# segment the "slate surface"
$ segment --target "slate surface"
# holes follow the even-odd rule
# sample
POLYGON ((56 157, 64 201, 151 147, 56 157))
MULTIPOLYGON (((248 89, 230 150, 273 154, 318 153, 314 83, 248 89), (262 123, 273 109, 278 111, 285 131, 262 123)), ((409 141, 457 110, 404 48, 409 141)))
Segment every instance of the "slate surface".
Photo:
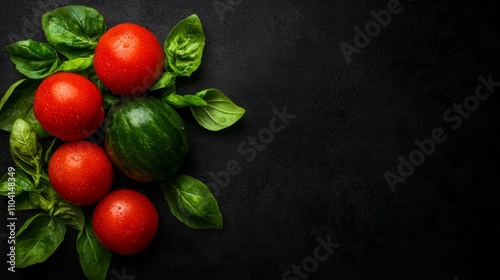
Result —
MULTIPOLYGON (((179 93, 189 93, 215 86, 247 110, 245 117, 233 127, 217 134, 203 130, 186 111, 180 110, 189 130, 192 150, 183 172, 210 183, 224 216, 224 231, 193 231, 171 216, 159 190, 153 186, 144 187, 118 177, 114 188, 136 188, 150 197, 161 213, 159 234, 149 248, 140 254, 128 257, 113 255, 107 279, 473 279, 497 279, 500 243, 498 171, 500 167, 499 86, 490 83, 500 80, 500 42, 499 5, 475 1, 419 1, 401 0, 399 4, 386 1, 244 1, 74 1, 60 0, 36 1, 18 0, 11 3, 1 2, 0 32, 1 58, 0 91, 2 95, 12 83, 21 78, 8 57, 5 46, 19 39, 44 40, 39 19, 42 13, 70 2, 92 6, 103 14, 109 27, 127 21, 138 23, 152 30, 162 42, 176 22, 194 12, 201 18, 207 39, 202 65, 193 77, 179 81, 179 93), (241 172, 226 179, 222 173, 233 160, 241 166, 241 172), (402 177, 390 187, 384 175, 387 171, 402 177), (474 96, 480 83, 480 76, 490 84, 479 89, 481 100, 474 96), (331 249, 320 249, 323 243, 341 244, 331 249), (289 115, 284 122, 275 116, 285 112, 289 115), (341 46, 351 52, 345 56, 341 46), (390 18, 382 10, 392 11, 390 18), (217 175, 226 182, 214 180, 217 175), (373 24, 376 16, 381 23, 373 24)), ((40 279, 83 279, 75 249, 76 232, 69 229, 65 242, 46 263, 9 273, 6 268, 7 242, 6 199, 0 199, 0 279, 27 279, 30 274, 40 279)), ((13 165, 8 150, 8 133, 0 134, 0 174, 13 165)), ((18 227, 34 213, 18 213, 18 227)))

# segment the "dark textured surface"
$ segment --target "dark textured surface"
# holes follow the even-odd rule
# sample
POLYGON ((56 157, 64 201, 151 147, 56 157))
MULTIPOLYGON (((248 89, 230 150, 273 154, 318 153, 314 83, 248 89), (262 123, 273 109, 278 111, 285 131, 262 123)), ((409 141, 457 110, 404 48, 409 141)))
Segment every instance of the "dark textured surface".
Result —
MULTIPOLYGON (((241 164, 241 173, 232 177, 223 187, 212 185, 225 220, 223 231, 193 231, 171 216, 159 190, 154 187, 145 188, 120 178, 116 179, 115 188, 137 188, 150 197, 161 213, 159 234, 147 250, 135 256, 113 256, 107 279, 127 279, 118 276, 124 272, 138 279, 325 279, 497 279, 500 256, 499 188, 498 181, 500 147, 499 96, 500 87, 454 130, 454 123, 443 119, 443 114, 472 95, 479 84, 478 75, 500 82, 500 30, 498 5, 474 1, 401 1, 402 8, 369 44, 347 62, 338 45, 344 42, 354 45, 355 27, 364 28, 373 18, 369 11, 387 8, 388 1, 220 1, 234 6, 222 14, 217 12, 215 1, 82 1, 78 3, 94 7, 103 14, 109 27, 125 21, 135 22, 151 29, 163 42, 174 23, 195 12, 202 20, 207 40, 202 66, 193 77, 179 81, 179 93, 189 93, 215 86, 248 111, 236 126, 219 133, 208 132, 199 127, 187 111, 180 111, 189 129, 192 150, 184 172, 210 184, 211 174, 223 171, 231 159, 241 164), (385 171, 397 172, 400 154, 406 158, 417 147, 414 141, 432 137, 432 130, 442 128, 447 137, 414 173, 391 191, 383 175, 385 171), (319 238, 341 244, 328 258, 302 275, 285 274, 294 265, 315 265, 311 261, 319 238), (266 132, 276 112, 285 109, 296 117, 271 139, 266 132), (249 140, 260 135, 270 141, 249 151, 249 140)), ((2 2, 0 93, 4 93, 11 84, 20 78, 4 49, 14 38, 43 40, 39 18, 43 12, 71 1, 18 1, 12 3, 2 2)), ((83 279, 75 247, 76 231, 69 230, 64 243, 46 263, 9 273, 6 269, 6 199, 0 201, 0 279, 27 279, 31 273, 42 279, 83 279)), ((0 133, 0 174, 12 165, 8 148, 8 133, 0 133)), ((19 213, 18 227, 32 213, 19 213)))

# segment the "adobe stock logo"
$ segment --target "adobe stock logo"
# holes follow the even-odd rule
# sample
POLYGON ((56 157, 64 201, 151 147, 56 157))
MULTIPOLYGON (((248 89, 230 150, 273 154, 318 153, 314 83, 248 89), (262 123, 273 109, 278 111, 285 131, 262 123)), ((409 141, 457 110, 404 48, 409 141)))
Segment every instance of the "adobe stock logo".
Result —
POLYGON ((229 11, 230 12, 234 12, 235 8, 240 5, 243 1, 244 0, 227 0, 224 2, 218 0, 211 2, 214 7, 219 17, 221 22, 223 22, 225 13, 229 11))
POLYGON ((340 244, 336 243, 332 243, 330 234, 326 241, 320 237, 317 238, 317 242, 320 244, 314 249, 312 257, 311 255, 303 259, 302 263, 298 265, 293 264, 290 270, 285 271, 282 275, 282 280, 301 280, 308 279, 310 275, 315 272, 319 268, 319 263, 325 261, 334 253, 334 249, 340 247, 340 244))
MULTIPOLYGON (((358 54, 371 43, 371 40, 376 37, 381 33, 382 29, 387 27, 392 21, 392 16, 396 15, 401 13, 404 9, 403 5, 397 0, 390 0, 387 5, 387 8, 379 11, 378 12, 373 10, 370 13, 374 20, 367 22, 365 26, 364 31, 356 26, 354 27, 355 35, 353 41, 354 46, 346 42, 342 42, 339 46, 348 64, 352 62, 351 56, 354 54, 358 54)), ((411 2, 413 0, 406 0, 411 2)))
MULTIPOLYGON (((439 144, 443 144, 449 137, 444 126, 434 128, 431 132, 431 136, 422 140, 416 139, 413 142, 417 148, 405 155, 399 155, 398 158, 399 163, 397 168, 397 172, 385 171, 383 175, 392 192, 396 191, 395 187, 397 183, 403 183, 415 172, 416 168, 422 166, 428 158, 434 154, 439 144)), ((479 109, 481 102, 488 100, 500 85, 500 82, 495 82, 491 73, 486 80, 482 75, 477 78, 479 82, 475 89, 474 93, 467 96, 459 104, 455 103, 442 114, 443 122, 449 126, 449 130, 456 131, 461 127, 464 121, 472 116, 472 113, 479 109)))
POLYGON ((28 7, 26 10, 27 11, 26 15, 21 18, 20 32, 10 32, 7 37, 10 43, 12 44, 18 41, 24 40, 27 38, 32 38, 44 31, 36 25, 39 24, 43 15, 47 12, 65 5, 68 0, 63 0, 59 1, 55 0, 49 0, 51 1, 43 0, 45 1, 38 0, 35 6, 35 2, 33 1, 31 6, 31 10, 32 14, 30 19, 29 17, 28 7), (23 36, 18 35, 17 33, 23 34, 23 36))
MULTIPOLYGON (((259 152, 263 152, 267 145, 273 141, 278 133, 280 133, 289 125, 291 120, 295 119, 297 116, 288 112, 286 106, 281 111, 275 108, 272 110, 274 115, 269 122, 269 126, 260 129, 256 136, 249 136, 246 140, 241 142, 238 146, 238 151, 241 156, 246 156, 245 161, 249 163, 255 160, 259 152)), ((219 194, 221 189, 228 186, 232 177, 240 174, 243 170, 239 160, 229 160, 226 164, 226 168, 223 170, 216 173, 212 171, 209 172, 209 175, 213 181, 205 184, 211 189, 215 196, 219 194)))

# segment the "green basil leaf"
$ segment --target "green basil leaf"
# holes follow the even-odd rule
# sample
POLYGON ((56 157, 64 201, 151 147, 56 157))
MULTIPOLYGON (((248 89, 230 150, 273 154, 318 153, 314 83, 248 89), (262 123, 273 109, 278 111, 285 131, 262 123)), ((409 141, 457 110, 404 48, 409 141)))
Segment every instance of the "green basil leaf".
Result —
POLYGON ((18 169, 14 172, 10 172, 5 174, 0 180, 0 196, 9 196, 10 190, 14 190, 14 193, 16 197, 16 203, 17 201, 17 196, 26 191, 26 192, 37 191, 32 181, 26 173, 22 169, 18 169))
POLYGON ((88 57, 80 57, 64 61, 58 69, 60 71, 70 72, 74 72, 83 71, 88 69, 93 66, 93 55, 92 55, 88 57))
POLYGON ((200 125, 209 130, 216 131, 229 127, 238 121, 245 113, 246 110, 236 105, 220 91, 216 89, 207 89, 196 94, 196 96, 203 98, 208 105, 199 107, 191 106, 191 112, 200 125))
POLYGON ((80 57, 87 57, 93 54, 97 43, 99 39, 105 32, 107 28, 103 16, 96 10, 89 7, 77 5, 71 5, 59 8, 47 13, 42 16, 42 27, 48 42, 58 51, 68 58, 72 59, 80 57))
POLYGON ((82 229, 84 225, 84 213, 81 207, 71 203, 59 197, 56 201, 56 203, 49 213, 50 216, 56 221, 70 226, 78 230, 82 229))
POLYGON ((64 239, 66 228, 64 224, 58 223, 52 219, 46 213, 41 213, 26 221, 24 225, 19 230, 16 235, 16 244, 15 248, 16 252, 16 267, 23 268, 37 263, 41 263, 48 259, 55 251, 64 239))
POLYGON ((38 186, 40 178, 42 177, 41 169, 43 164, 42 161, 42 147, 35 132, 29 123, 21 119, 17 119, 14 123, 10 137, 10 149, 14 163, 20 168, 33 177, 35 187, 38 186))
POLYGON ((172 180, 163 183, 160 187, 168 203, 171 212, 177 219, 193 229, 222 229, 223 225, 223 219, 216 200, 207 186, 200 181, 187 175, 179 175, 172 180))
POLYGON ((41 81, 40 80, 26 79, 22 79, 13 84, 7 91, 0 101, 0 129, 11 133, 14 122, 18 119, 21 118, 30 123, 40 139, 47 137, 49 134, 45 132, 34 116, 33 111, 33 102, 36 90, 41 81))
POLYGON ((110 110, 109 109, 120 101, 120 98, 115 94, 108 90, 103 90, 105 91, 101 91, 103 96, 103 101, 104 105, 103 106, 106 111, 110 110))
POLYGON ((176 76, 174 73, 170 72, 166 71, 168 72, 164 72, 160 78, 158 80, 155 85, 153 85, 150 89, 150 91, 166 88, 169 88, 175 85, 175 82, 176 76))
POLYGON ((37 204, 45 211, 56 221, 70 226, 78 230, 82 230, 84 226, 85 220, 84 214, 82 208, 65 200, 58 195, 53 188, 49 181, 44 178, 39 182, 42 184, 43 194, 45 197, 38 198, 43 202, 37 204))
POLYGON ((104 106, 105 111, 107 111, 114 105, 120 101, 120 96, 111 92, 102 82, 97 76, 97 75, 94 68, 90 68, 86 70, 84 70, 81 74, 85 76, 91 80, 100 90, 103 97, 104 104, 103 108, 104 106))
POLYGON ((175 25, 169 34, 164 44, 164 50, 166 54, 166 59, 165 64, 167 70, 169 65, 176 75, 185 76, 190 76, 200 66, 205 44, 205 38, 201 22, 197 15, 194 14, 182 20, 176 25, 175 25))
POLYGON ((45 163, 48 163, 54 151, 53 151, 55 143, 58 141, 58 138, 55 138, 55 136, 51 143, 47 150, 46 149, 44 160, 45 163))
POLYGON ((15 65, 17 70, 26 76, 33 79, 41 79, 55 73, 61 62, 55 49, 50 44, 37 42, 32 40, 26 40, 24 41, 20 41, 7 46, 6 49, 15 65))
POLYGON ((34 114, 34 109, 32 106, 30 109, 23 119, 24 120, 30 124, 32 128, 35 132, 39 139, 43 139, 48 137, 51 136, 47 131, 45 131, 39 122, 36 118, 34 114))
POLYGON ((166 93, 162 95, 162 100, 168 104, 169 104, 174 107, 185 107, 190 105, 185 104, 184 100, 182 96, 183 95, 179 95, 174 92, 170 92, 172 93, 166 93))
POLYGON ((207 104, 203 99, 197 96, 193 95, 179 95, 174 92, 171 93, 162 95, 162 99, 168 104, 169 104, 174 107, 179 108, 191 106, 206 106, 207 104))
POLYGON ((204 107, 202 106, 207 106, 208 104, 204 99, 195 95, 183 95, 184 100, 190 105, 188 106, 199 106, 204 107))
POLYGON ((16 197, 16 211, 41 209, 40 208, 37 204, 35 204, 31 197, 34 196, 41 194, 38 192, 24 192, 17 196, 16 197))
POLYGON ((106 276, 109 267, 112 254, 108 249, 101 245, 101 244, 96 237, 91 224, 91 218, 87 218, 85 225, 78 235, 77 242, 77 251, 79 256, 81 267, 86 277, 92 280, 104 280, 106 276))

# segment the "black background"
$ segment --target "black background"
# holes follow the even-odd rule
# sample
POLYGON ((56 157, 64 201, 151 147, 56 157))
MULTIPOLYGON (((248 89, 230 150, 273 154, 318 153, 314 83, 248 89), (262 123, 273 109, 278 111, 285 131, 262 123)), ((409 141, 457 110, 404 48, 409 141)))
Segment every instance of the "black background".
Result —
MULTIPOLYGON (((131 256, 113 255, 107 279, 126 279, 115 276, 125 273, 138 279, 281 279, 285 272, 314 254, 319 238, 341 244, 326 261, 319 262, 317 270, 306 276, 310 279, 497 279, 500 243, 498 172, 500 167, 500 135, 498 117, 500 87, 454 130, 443 118, 443 113, 473 94, 479 84, 478 75, 500 81, 500 27, 498 5, 476 1, 417 1, 401 0, 402 12, 392 16, 391 22, 347 63, 339 45, 344 42, 354 45, 355 27, 364 28, 373 18, 369 11, 387 8, 388 1, 263 1, 173 1, 43 1, 3 1, 0 21, 1 59, 0 92, 4 93, 12 83, 22 78, 9 59, 5 46, 17 40, 30 38, 44 41, 40 20, 42 13, 70 3, 92 6, 103 14, 109 27, 127 21, 138 23, 153 31, 162 43, 175 23, 193 13, 198 14, 203 24, 207 42, 201 67, 193 77, 179 81, 178 92, 191 93, 210 87, 217 87, 248 112, 234 127, 216 133, 206 131, 197 124, 188 111, 180 110, 190 133, 191 153, 183 172, 208 183, 212 181, 210 174, 225 170, 228 162, 235 159, 242 170, 223 187, 213 188, 224 217, 224 231, 194 231, 179 222, 169 213, 166 202, 156 186, 142 186, 117 177, 114 188, 135 188, 146 194, 161 212, 159 234, 144 252, 131 256), (430 138, 435 128, 442 128, 448 138, 402 183, 397 183, 393 193, 383 175, 386 170, 397 174, 399 154, 405 157, 417 147, 413 141, 430 138), (237 148, 250 137, 266 136, 275 110, 281 111, 286 107, 287 112, 296 116, 252 157, 240 153, 237 148), (234 4, 229 11, 217 11, 215 2, 234 4)), ((39 279, 83 279, 75 248, 76 232, 70 229, 61 247, 44 263, 9 273, 6 264, 6 199, 1 199, 0 222, 0 279, 25 279, 31 273, 39 279)), ((0 174, 13 165, 8 148, 8 133, 0 134, 0 174)), ((18 227, 33 213, 18 213, 18 227)))

